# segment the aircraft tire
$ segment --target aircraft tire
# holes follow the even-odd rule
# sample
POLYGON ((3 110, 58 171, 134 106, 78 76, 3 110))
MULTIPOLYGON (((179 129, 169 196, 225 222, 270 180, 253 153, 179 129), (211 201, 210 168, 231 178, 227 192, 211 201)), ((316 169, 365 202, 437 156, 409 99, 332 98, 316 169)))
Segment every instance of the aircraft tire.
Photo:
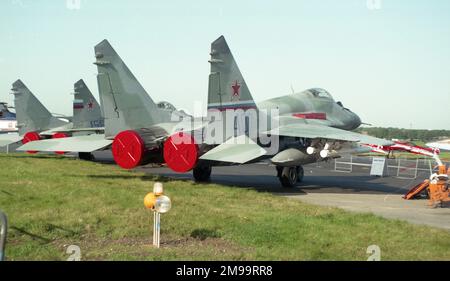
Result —
POLYGON ((297 181, 298 183, 302 182, 304 175, 304 170, 302 166, 297 166, 297 172, 298 176, 297 181))
POLYGON ((298 180, 298 167, 294 167, 284 167, 282 170, 281 175, 279 178, 280 181, 283 187, 290 188, 294 187, 298 180))
POLYGON ((210 180, 211 173, 212 171, 212 167, 208 165, 199 165, 193 169, 193 176, 196 182, 206 182, 210 180))
POLYGON ((82 160, 89 161, 93 161, 95 158, 93 154, 88 152, 79 152, 78 155, 79 159, 82 160))

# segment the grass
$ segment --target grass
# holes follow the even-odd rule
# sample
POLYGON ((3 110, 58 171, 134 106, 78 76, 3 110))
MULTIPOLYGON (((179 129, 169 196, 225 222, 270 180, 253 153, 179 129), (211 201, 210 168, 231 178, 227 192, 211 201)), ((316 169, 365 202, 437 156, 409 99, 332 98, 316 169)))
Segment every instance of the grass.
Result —
POLYGON ((410 224, 402 221, 385 219, 371 214, 356 214, 337 209, 306 204, 298 201, 248 189, 210 184, 196 184, 190 181, 173 180, 120 169, 113 165, 107 165, 54 156, 7 155, 0 153, 0 175, 2 182, 0 189, 0 207, 8 216, 10 225, 6 253, 8 260, 65 260, 70 256, 64 252, 69 244, 81 247, 82 260, 364 260, 368 258, 367 247, 373 244, 380 245, 382 260, 450 260, 450 235, 448 231, 410 224), (173 208, 169 213, 162 215, 161 250, 151 247, 152 214, 142 206, 145 193, 151 192, 154 181, 162 181, 167 195, 172 198, 173 208))

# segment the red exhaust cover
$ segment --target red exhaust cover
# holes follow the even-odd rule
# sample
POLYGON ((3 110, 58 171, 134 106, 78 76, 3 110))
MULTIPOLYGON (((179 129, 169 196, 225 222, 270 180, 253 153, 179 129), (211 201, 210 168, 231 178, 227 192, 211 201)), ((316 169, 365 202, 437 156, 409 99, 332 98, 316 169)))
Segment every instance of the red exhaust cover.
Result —
MULTIPOLYGON (((28 132, 23 136, 22 143, 25 144, 29 142, 40 140, 41 138, 39 134, 40 133, 34 132, 28 132)), ((38 152, 39 151, 27 151, 27 153, 34 154, 38 152)))
POLYGON ((194 168, 197 162, 198 158, 198 147, 196 143, 194 138, 189 134, 183 132, 179 132, 171 136, 165 141, 163 154, 165 162, 167 163, 168 167, 172 169, 173 171, 182 173, 189 171, 194 168))
POLYGON ((112 144, 112 152, 115 162, 121 167, 125 169, 131 169, 139 166, 144 156, 145 150, 145 145, 143 140, 140 135, 136 132, 132 130, 126 130, 128 131, 123 131, 116 135, 112 144))
MULTIPOLYGON (((59 132, 52 135, 53 140, 54 139, 63 138, 69 137, 70 136, 64 133, 59 132)), ((65 152, 63 151, 55 151, 55 153, 61 155, 65 154, 65 152)))

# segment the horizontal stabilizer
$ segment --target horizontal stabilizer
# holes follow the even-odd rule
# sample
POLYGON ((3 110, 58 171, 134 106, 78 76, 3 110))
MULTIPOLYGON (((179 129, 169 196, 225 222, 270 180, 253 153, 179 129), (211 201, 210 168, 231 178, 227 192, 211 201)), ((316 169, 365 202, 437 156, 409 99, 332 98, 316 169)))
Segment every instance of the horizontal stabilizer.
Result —
POLYGON ((17 149, 19 151, 35 151, 54 152, 58 151, 71 152, 91 152, 102 149, 108 146, 112 143, 112 140, 106 140, 105 135, 101 134, 92 134, 92 135, 63 138, 52 139, 37 141, 30 142, 22 146, 17 149))
POLYGON ((382 139, 348 131, 331 127, 325 126, 316 125, 308 124, 289 124, 275 129, 265 133, 268 133, 274 135, 294 137, 298 137, 316 139, 325 139, 345 141, 352 142, 356 142, 364 144, 385 145, 391 145, 394 143, 391 141, 382 139))
POLYGON ((0 147, 6 146, 20 141, 23 138, 16 133, 12 134, 1 134, 0 137, 0 147))
POLYGON ((200 157, 200 159, 205 160, 209 160, 214 161, 236 163, 243 164, 266 154, 268 152, 263 148, 261 147, 245 135, 240 136, 231 138, 224 143, 220 145, 209 151, 200 157))

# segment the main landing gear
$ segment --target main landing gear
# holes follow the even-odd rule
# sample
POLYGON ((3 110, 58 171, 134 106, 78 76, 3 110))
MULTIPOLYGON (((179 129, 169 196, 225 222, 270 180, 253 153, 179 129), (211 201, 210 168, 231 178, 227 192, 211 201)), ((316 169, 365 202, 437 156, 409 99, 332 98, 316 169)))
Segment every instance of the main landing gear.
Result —
POLYGON ((288 187, 290 188, 295 186, 295 185, 303 180, 304 172, 304 170, 302 166, 285 167, 278 166, 276 167, 277 171, 277 175, 283 187, 288 187))
POLYGON ((86 152, 80 152, 79 151, 78 156, 80 160, 90 161, 94 161, 95 159, 94 155, 92 153, 86 152))
POLYGON ((211 173, 212 169, 211 166, 207 165, 197 165, 193 170, 193 174, 195 181, 200 182, 205 182, 210 180, 211 173))

